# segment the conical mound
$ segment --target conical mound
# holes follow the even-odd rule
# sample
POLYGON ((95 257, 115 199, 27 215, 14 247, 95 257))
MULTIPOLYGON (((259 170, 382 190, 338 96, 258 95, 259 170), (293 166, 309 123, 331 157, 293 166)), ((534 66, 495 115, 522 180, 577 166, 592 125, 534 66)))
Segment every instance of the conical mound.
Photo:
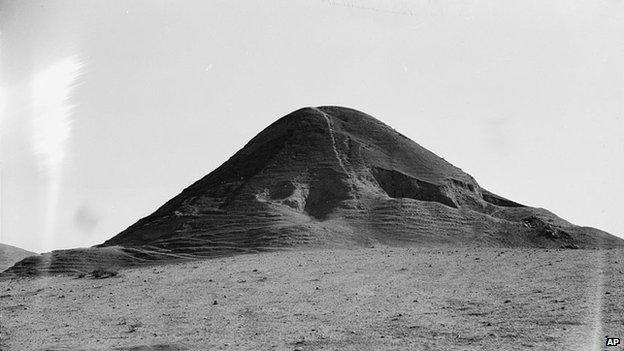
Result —
POLYGON ((490 193, 480 187, 472 177, 371 116, 351 109, 336 107, 318 107, 298 110, 278 120, 259 134, 222 166, 186 189, 155 212, 108 241, 103 245, 153 245, 187 253, 202 254, 218 251, 239 250, 244 251, 306 243, 323 245, 330 244, 417 242, 423 244, 476 244, 555 247, 599 244, 610 236, 585 235, 575 227, 544 210, 529 208, 490 193))
MULTIPOLYGON (((184 190, 153 213, 99 246, 102 251, 106 247, 109 256, 122 257, 125 265, 129 256, 144 260, 192 257, 213 257, 218 255, 302 246, 346 247, 379 243, 394 245, 470 245, 512 247, 608 247, 621 245, 621 239, 596 229, 574 226, 546 210, 527 207, 491 193, 481 187, 472 177, 373 117, 355 110, 341 107, 302 108, 280 119, 265 129, 220 167, 184 190), (111 254, 112 250, 122 250, 123 254, 111 254)), ((46 265, 54 267, 56 260, 49 258, 46 265)))

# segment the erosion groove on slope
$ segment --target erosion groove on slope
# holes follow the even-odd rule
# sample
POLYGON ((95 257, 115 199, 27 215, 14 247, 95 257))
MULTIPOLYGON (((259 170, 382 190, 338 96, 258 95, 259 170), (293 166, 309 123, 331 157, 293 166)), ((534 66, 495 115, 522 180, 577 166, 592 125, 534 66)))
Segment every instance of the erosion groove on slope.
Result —
POLYGON ((333 126, 331 121, 327 114, 318 108, 313 108, 313 109, 321 114, 325 120, 327 124, 328 131, 330 136, 332 147, 335 157, 340 167, 346 175, 348 172, 341 158, 336 145, 336 141, 335 139, 333 126))

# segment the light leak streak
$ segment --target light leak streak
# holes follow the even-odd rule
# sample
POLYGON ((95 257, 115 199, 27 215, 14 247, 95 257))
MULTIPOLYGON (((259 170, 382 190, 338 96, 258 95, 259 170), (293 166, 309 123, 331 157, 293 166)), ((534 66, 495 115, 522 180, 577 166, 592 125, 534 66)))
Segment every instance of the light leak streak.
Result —
MULTIPOLYGON (((605 344, 605 335, 603 335, 604 329, 602 320, 605 312, 605 301, 604 297, 605 291, 605 270, 607 263, 607 258, 604 250, 599 250, 597 254, 598 258, 595 269, 592 273, 594 280, 589 282, 590 292, 593 287, 593 294, 590 298, 594 305, 593 308, 591 321, 592 327, 592 338, 593 344, 590 349, 593 351, 602 351, 605 344)), ((614 337, 618 335, 610 335, 614 337)))
MULTIPOLYGON (((0 146, 1 144, 2 133, 3 121, 5 117, 6 96, 5 89, 0 85, 0 146)), ((2 186, 3 182, 3 166, 0 162, 0 242, 3 242, 2 238, 3 234, 2 223, 4 223, 4 218, 2 202, 3 202, 3 190, 2 186)))
MULTIPOLYGON (((5 88, 1 86, 0 87, 0 130, 2 129, 4 118, 5 120, 5 110, 6 102, 7 98, 6 97, 5 88)), ((1 75, 0 78, 1 80, 1 75)), ((0 136, 1 138, 1 133, 0 136)))
POLYGON ((67 142, 71 135, 72 120, 71 115, 73 107, 69 102, 77 79, 81 73, 83 64, 77 56, 68 56, 58 61, 35 75, 32 83, 33 96, 32 144, 39 168, 46 177, 47 182, 46 215, 44 225, 42 245, 45 250, 51 249, 53 245, 54 233, 57 220, 57 214, 62 178, 62 172, 63 164, 67 154, 67 142))

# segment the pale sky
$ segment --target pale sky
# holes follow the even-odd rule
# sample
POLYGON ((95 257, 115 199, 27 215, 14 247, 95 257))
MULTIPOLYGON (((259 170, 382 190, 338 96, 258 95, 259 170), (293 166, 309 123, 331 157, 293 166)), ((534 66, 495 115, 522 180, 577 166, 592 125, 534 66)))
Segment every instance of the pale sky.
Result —
POLYGON ((312 1, 0 1, 0 242, 39 252, 53 249, 90 246, 109 239, 224 162, 258 132, 283 115, 304 106, 343 105, 371 114, 475 177, 481 186, 517 202, 548 209, 576 224, 592 226, 624 236, 624 5, 623 1, 443 1, 312 1))

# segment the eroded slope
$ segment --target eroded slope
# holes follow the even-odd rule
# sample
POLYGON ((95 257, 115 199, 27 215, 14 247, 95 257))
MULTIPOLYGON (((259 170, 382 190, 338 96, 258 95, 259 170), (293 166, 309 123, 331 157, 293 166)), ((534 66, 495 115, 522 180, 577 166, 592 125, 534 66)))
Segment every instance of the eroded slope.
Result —
MULTIPOLYGON (((596 229, 577 227, 546 210, 524 206, 485 190, 469 175, 371 116, 351 109, 338 107, 302 108, 280 119, 265 129, 220 167, 195 183, 151 214, 96 248, 87 250, 93 261, 106 261, 112 252, 143 262, 158 259, 202 257, 302 246, 352 247, 380 243, 396 245, 436 245, 440 244, 518 247, 609 247, 621 245, 622 240, 596 229)), ((55 258, 71 255, 65 252, 59 252, 44 260, 46 269, 62 270, 67 260, 55 258)), ((25 266, 38 266, 37 261, 25 266)))
POLYGON ((0 243, 0 272, 12 266, 17 262, 25 258, 36 254, 32 252, 13 246, 0 243))

